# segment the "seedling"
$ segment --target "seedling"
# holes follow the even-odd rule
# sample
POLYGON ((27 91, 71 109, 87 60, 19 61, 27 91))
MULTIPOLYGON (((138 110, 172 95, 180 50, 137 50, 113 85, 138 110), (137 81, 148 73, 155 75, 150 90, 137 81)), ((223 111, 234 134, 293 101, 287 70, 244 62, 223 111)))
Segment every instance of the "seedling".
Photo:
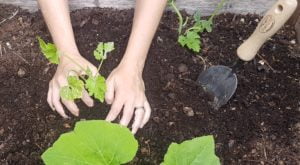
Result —
POLYGON ((217 9, 214 12, 209 18, 208 20, 201 19, 201 16, 199 11, 195 12, 193 16, 193 24, 190 28, 186 28, 185 32, 183 34, 182 29, 187 25, 188 21, 188 16, 183 22, 183 17, 175 3, 175 0, 169 0, 168 2, 171 7, 173 8, 176 13, 178 17, 179 22, 178 29, 178 40, 179 44, 183 47, 187 46, 186 47, 191 50, 198 53, 201 49, 201 33, 205 32, 212 32, 213 19, 215 16, 223 6, 226 0, 222 0, 218 5, 217 9))
MULTIPOLYGON (((138 147, 138 143, 127 127, 100 120, 92 120, 88 121, 81 121, 77 122, 73 131, 61 135, 58 140, 55 141, 52 147, 48 148, 42 155, 42 159, 46 165, 68 164, 73 165, 80 165, 84 164, 89 165, 118 165, 130 162, 135 157, 138 147)), ((160 165, 199 165, 203 164, 208 165, 219 165, 220 163, 219 159, 215 154, 215 146, 213 136, 204 136, 185 141, 182 144, 172 143, 164 157, 164 162, 160 165)))
POLYGON ((66 54, 62 54, 62 53, 58 51, 54 44, 50 43, 47 43, 39 37, 37 37, 39 42, 40 48, 43 54, 51 63, 55 64, 59 64, 60 58, 61 56, 65 56, 67 58, 79 67, 84 71, 86 76, 79 75, 77 76, 67 76, 68 85, 61 88, 60 93, 61 98, 67 100, 73 100, 82 98, 83 90, 87 88, 89 95, 94 97, 103 103, 105 94, 106 88, 105 78, 99 74, 103 61, 107 59, 107 53, 108 53, 114 50, 114 42, 108 42, 106 43, 100 42, 97 47, 94 51, 93 54, 96 60, 98 60, 100 63, 98 67, 98 74, 93 75, 90 68, 84 68, 66 54))

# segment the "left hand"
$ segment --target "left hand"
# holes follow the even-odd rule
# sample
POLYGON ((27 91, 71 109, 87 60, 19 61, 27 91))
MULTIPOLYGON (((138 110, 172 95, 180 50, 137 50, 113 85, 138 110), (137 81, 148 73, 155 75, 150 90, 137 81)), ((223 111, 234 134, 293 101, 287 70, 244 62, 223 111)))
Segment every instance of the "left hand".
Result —
POLYGON ((143 127, 148 121, 151 113, 151 109, 149 104, 145 95, 145 88, 143 80, 141 71, 136 67, 132 67, 132 64, 126 64, 121 62, 118 67, 115 68, 109 76, 106 82, 107 84, 107 89, 105 99, 108 104, 112 104, 110 111, 106 118, 107 121, 114 121, 123 109, 123 114, 119 124, 126 126, 130 123, 134 113, 134 121, 132 125, 132 133, 136 133, 138 129, 143 127))

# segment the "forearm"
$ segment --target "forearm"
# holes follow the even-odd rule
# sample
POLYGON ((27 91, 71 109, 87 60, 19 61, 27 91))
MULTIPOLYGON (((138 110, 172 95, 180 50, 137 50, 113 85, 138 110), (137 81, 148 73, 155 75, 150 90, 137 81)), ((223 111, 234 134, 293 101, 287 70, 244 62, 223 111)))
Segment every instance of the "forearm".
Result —
POLYGON ((133 66, 137 66, 140 71, 142 71, 144 66, 145 61, 148 51, 157 28, 166 5, 167 0, 136 0, 136 6, 134 16, 133 25, 130 37, 125 54, 122 60, 122 62, 128 63, 133 66))
POLYGON ((47 25, 52 37, 54 42, 58 49, 64 53, 68 54, 68 56, 78 55, 79 53, 76 45, 72 28, 70 18, 68 3, 68 0, 38 0, 38 2, 44 17, 47 25))

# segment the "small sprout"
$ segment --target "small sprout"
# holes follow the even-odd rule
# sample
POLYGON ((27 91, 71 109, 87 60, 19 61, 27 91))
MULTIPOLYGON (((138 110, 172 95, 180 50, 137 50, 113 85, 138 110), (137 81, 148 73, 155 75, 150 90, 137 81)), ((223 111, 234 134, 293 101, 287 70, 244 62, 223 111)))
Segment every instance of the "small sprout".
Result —
POLYGON ((201 17, 200 11, 196 11, 193 16, 194 20, 193 19, 194 23, 192 27, 186 29, 184 33, 182 32, 182 28, 187 24, 188 20, 188 17, 185 22, 186 23, 183 23, 183 19, 181 14, 178 9, 174 1, 175 0, 168 0, 169 4, 175 11, 178 17, 179 23, 178 31, 179 33, 178 40, 179 44, 183 47, 185 47, 185 46, 191 50, 198 53, 201 49, 201 37, 200 33, 207 32, 212 32, 212 27, 213 23, 212 21, 214 17, 219 11, 223 6, 226 0, 222 0, 218 5, 217 9, 215 11, 210 17, 208 20, 202 20, 201 17))

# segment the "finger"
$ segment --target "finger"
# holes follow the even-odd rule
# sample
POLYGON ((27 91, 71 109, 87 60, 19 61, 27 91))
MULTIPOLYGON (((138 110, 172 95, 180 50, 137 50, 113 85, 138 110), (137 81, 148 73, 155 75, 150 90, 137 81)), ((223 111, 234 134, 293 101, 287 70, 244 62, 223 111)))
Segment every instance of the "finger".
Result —
POLYGON ((98 70, 95 66, 91 65, 93 66, 90 66, 91 72, 92 70, 93 75, 98 75, 99 73, 98 74, 98 70))
POLYGON ((53 105, 52 98, 53 93, 52 90, 53 86, 52 88, 52 81, 50 81, 49 84, 49 88, 47 96, 47 101, 50 107, 54 112, 55 110, 55 109, 53 105))
POLYGON ((62 99, 62 102, 71 113, 76 116, 79 116, 79 109, 75 103, 73 102, 75 101, 71 101, 62 99))
POLYGON ((53 105, 55 109, 62 117, 67 118, 69 117, 66 115, 62 105, 60 101, 60 98, 59 89, 57 85, 53 85, 53 89, 52 90, 53 94, 52 97, 53 105))
POLYGON ((151 108, 149 102, 146 100, 144 104, 145 115, 144 115, 142 123, 140 127, 141 128, 143 128, 145 124, 149 121, 151 113, 151 108))
POLYGON ((115 93, 114 89, 114 85, 113 80, 108 79, 106 82, 107 88, 105 95, 105 100, 107 104, 112 104, 114 101, 114 91, 115 93))
POLYGON ((124 108, 122 118, 120 122, 121 125, 126 126, 127 126, 132 118, 134 110, 133 101, 129 102, 126 102, 124 108))
POLYGON ((115 120, 121 111, 123 107, 124 101, 119 98, 116 98, 113 103, 109 112, 106 118, 107 121, 111 121, 115 120))
POLYGON ((145 114, 145 110, 142 108, 138 108, 140 109, 136 109, 135 112, 135 116, 134 121, 132 127, 132 133, 135 134, 140 127, 142 123, 144 114, 145 114))
POLYGON ((81 98, 84 103, 89 107, 93 107, 94 106, 94 102, 92 98, 91 98, 86 90, 83 90, 83 93, 82 98, 81 98))

